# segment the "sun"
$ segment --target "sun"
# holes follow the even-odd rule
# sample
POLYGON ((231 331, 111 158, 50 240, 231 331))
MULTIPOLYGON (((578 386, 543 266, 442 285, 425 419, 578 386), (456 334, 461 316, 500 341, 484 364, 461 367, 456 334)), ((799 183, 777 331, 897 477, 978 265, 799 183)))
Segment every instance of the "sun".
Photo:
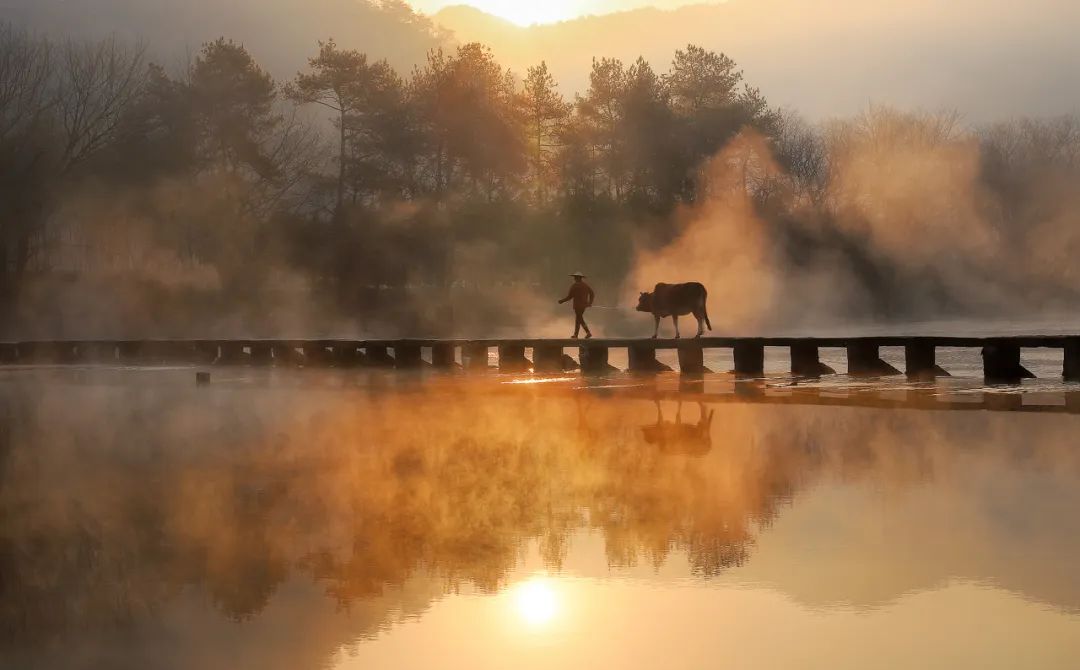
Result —
POLYGON ((485 12, 502 18, 521 26, 527 26, 535 24, 552 23, 572 19, 582 15, 585 11, 583 0, 467 0, 469 4, 485 12))
POLYGON ((514 590, 514 602, 519 615, 529 626, 541 626, 551 621, 557 615, 559 608, 558 598, 550 580, 542 577, 535 577, 516 586, 514 590))

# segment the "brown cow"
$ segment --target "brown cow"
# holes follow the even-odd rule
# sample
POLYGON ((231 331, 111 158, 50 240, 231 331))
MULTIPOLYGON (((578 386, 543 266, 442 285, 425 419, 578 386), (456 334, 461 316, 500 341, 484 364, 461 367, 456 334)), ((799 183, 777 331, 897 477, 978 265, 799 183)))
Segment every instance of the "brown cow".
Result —
POLYGON ((657 338, 661 319, 669 316, 673 319, 676 340, 680 337, 677 318, 682 315, 693 314, 699 323, 696 337, 701 337, 705 326, 712 330, 706 308, 707 292, 702 284, 695 282, 678 284, 657 284, 652 293, 641 293, 636 310, 654 314, 655 326, 653 338, 657 338))

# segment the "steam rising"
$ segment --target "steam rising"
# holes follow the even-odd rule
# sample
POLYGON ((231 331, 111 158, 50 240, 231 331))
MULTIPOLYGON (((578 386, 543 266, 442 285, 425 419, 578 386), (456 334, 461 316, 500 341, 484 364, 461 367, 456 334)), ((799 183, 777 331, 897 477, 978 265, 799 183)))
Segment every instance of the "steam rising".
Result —
POLYGON ((960 316, 997 319, 1042 316, 1076 308, 1080 301, 1075 273, 1063 259, 1079 253, 1076 196, 1059 185, 1077 173, 1075 120, 1005 124, 979 134, 962 126, 955 114, 903 113, 876 106, 857 119, 829 123, 816 136, 819 147, 776 146, 753 131, 744 131, 706 165, 710 192, 703 202, 679 213, 682 231, 675 241, 658 251, 641 250, 630 284, 643 290, 654 281, 702 281, 710 290, 712 320, 723 330, 748 333, 756 328, 777 329, 871 320, 924 320, 960 316), (781 167, 775 158, 798 150, 820 151, 820 171, 809 175, 781 167), (1016 144, 1034 151, 1029 163, 998 155, 1001 150, 1017 150, 1016 144), (1002 179, 1011 180, 1010 189, 1000 188, 1002 179), (1046 143, 1034 150, 1038 138, 1046 143))

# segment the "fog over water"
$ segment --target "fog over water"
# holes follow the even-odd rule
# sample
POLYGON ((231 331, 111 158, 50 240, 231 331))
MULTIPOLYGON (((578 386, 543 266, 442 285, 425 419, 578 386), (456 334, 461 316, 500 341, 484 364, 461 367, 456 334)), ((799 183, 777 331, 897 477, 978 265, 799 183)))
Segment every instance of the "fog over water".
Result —
POLYGON ((1075 667, 1080 657, 1080 587, 1072 560, 1079 549, 1080 457, 1074 448, 1078 416, 743 404, 708 400, 732 380, 713 374, 672 401, 678 378, 536 381, 531 377, 218 369, 209 388, 194 387, 191 369, 14 368, 0 375, 0 666, 57 668, 410 667, 594 667, 599 658, 622 667, 703 667, 721 658, 734 667, 956 667, 1075 667))

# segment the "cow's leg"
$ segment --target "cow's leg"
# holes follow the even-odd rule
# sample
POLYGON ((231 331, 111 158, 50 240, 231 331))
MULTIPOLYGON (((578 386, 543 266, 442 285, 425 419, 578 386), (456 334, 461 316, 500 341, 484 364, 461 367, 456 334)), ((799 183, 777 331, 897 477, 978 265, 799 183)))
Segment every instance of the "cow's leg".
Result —
POLYGON ((678 324, 678 315, 674 314, 673 313, 672 318, 675 330, 675 339, 680 339, 680 336, 678 324))
POLYGON ((658 332, 661 319, 659 315, 654 315, 654 319, 655 323, 653 339, 658 339, 658 332))
POLYGON ((704 320, 701 316, 695 315, 697 319, 698 327, 697 331, 696 338, 702 337, 704 330, 704 320))

